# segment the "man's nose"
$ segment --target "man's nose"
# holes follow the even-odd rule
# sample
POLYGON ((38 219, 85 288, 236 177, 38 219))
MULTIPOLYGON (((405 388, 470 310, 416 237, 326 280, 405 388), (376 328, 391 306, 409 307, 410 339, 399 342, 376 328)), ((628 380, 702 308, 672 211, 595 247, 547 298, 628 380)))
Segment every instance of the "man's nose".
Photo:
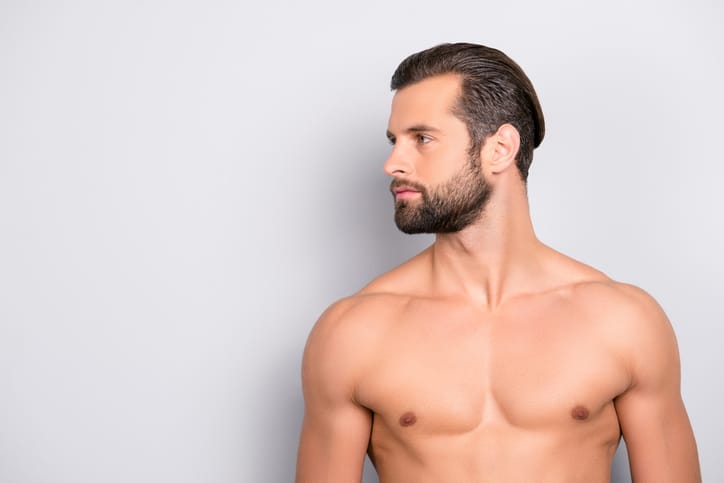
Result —
POLYGON ((407 158, 398 146, 394 146, 391 153, 384 165, 384 172, 388 175, 394 177, 412 174, 413 168, 411 163, 407 159, 407 158))

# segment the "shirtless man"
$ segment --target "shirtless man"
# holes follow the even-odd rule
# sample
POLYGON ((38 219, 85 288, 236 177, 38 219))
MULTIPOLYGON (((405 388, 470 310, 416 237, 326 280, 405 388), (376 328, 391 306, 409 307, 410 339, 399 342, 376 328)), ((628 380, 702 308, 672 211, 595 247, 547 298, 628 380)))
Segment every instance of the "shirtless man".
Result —
POLYGON ((498 50, 471 44, 446 44, 412 55, 400 64, 392 79, 394 95, 387 133, 393 147, 384 169, 392 178, 396 223, 404 233, 436 233, 435 241, 428 249, 326 310, 310 334, 303 361, 305 409, 297 466, 297 483, 359 483, 367 451, 383 483, 609 483, 611 462, 622 435, 626 441, 633 479, 637 483, 688 483, 701 481, 695 442, 680 393, 680 369, 675 336, 663 311, 651 297, 637 287, 615 282, 598 271, 554 251, 535 238, 526 195, 526 179, 533 152, 544 136, 543 116, 533 87, 519 66, 498 50))

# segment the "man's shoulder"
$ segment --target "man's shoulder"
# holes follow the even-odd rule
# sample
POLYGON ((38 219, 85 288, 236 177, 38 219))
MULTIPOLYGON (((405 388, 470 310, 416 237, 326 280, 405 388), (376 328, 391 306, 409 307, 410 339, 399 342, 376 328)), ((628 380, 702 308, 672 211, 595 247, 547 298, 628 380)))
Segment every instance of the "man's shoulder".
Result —
POLYGON ((638 286, 608 279, 591 281, 576 284, 570 291, 571 301, 577 308, 615 341, 617 346, 627 352, 639 352, 645 347, 653 348, 675 344, 675 338, 671 324, 663 309, 653 296, 638 286))
POLYGON ((656 300, 647 292, 638 286, 606 278, 597 278, 579 282, 572 285, 570 290, 571 296, 576 303, 585 305, 604 314, 608 313, 623 316, 628 314, 639 319, 660 316, 663 312, 656 300))
POLYGON ((359 291, 358 296, 370 296, 372 300, 380 299, 393 300, 407 300, 427 293, 425 282, 429 277, 429 268, 431 248, 429 248, 375 278, 359 291))
POLYGON ((381 293, 365 293, 361 292, 336 301, 325 310, 314 325, 307 340, 304 353, 303 371, 308 381, 318 380, 320 376, 323 380, 341 384, 351 383, 359 378, 367 365, 374 357, 375 348, 379 347, 385 337, 385 329, 394 318, 395 308, 404 306, 404 299, 398 295, 381 293))
POLYGON ((380 331, 385 323, 394 318, 394 314, 403 309, 410 297, 398 293, 379 290, 363 289, 362 291, 336 301, 327 308, 319 318, 312 330, 309 338, 337 339, 346 339, 361 342, 360 338, 366 337, 374 332, 380 331))
POLYGON ((620 314, 627 312, 636 312, 639 316, 647 314, 657 316, 662 313, 661 309, 655 299, 643 289, 635 285, 615 280, 599 270, 567 256, 557 253, 554 259, 559 279, 559 285, 574 303, 584 305, 603 313, 620 314))
POLYGON ((364 290, 336 301, 323 312, 316 325, 331 328, 350 328, 361 325, 369 326, 371 322, 384 316, 397 307, 403 306, 407 297, 399 293, 376 291, 368 291, 364 290))
POLYGON ((663 310, 654 297, 638 286, 609 279, 596 279, 573 284, 565 297, 577 322, 584 324, 590 335, 594 337, 600 347, 607 349, 626 369, 629 379, 629 387, 643 379, 652 378, 645 372, 668 371, 678 359, 678 351, 673 327, 663 310))
POLYGON ((575 302, 599 308, 606 307, 611 310, 638 310, 649 311, 654 310, 658 306, 652 296, 642 289, 634 285, 615 280, 596 268, 554 250, 550 250, 551 255, 547 258, 548 264, 551 268, 550 272, 556 274, 550 278, 554 281, 553 285, 559 287, 575 302))
POLYGON ((417 288, 414 275, 416 262, 414 258, 377 277, 356 293, 338 300, 332 304, 323 312, 312 331, 310 338, 339 338, 355 340, 362 338, 374 336, 376 332, 380 332, 402 312, 412 299, 416 297, 417 288))
POLYGON ((669 322, 663 310, 651 294, 636 285, 615 280, 597 269, 555 251, 551 259, 553 268, 552 272, 556 274, 553 293, 559 294, 574 309, 574 313, 582 314, 586 320, 593 322, 600 327, 605 327, 607 331, 628 339, 648 336, 660 337, 671 331, 669 322))

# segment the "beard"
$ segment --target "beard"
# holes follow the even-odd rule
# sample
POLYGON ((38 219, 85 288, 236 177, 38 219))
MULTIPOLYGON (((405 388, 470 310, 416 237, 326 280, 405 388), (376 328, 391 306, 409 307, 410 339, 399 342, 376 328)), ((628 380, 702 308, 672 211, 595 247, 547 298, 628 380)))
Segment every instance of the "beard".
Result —
POLYGON ((401 180, 394 180, 391 185, 391 190, 399 186, 409 186, 420 192, 420 200, 395 200, 395 223, 400 230, 407 234, 430 233, 450 233, 459 232, 477 220, 482 213, 492 192, 492 188, 485 180, 480 167, 479 155, 469 157, 468 163, 463 169, 442 185, 429 189, 421 185, 401 180))

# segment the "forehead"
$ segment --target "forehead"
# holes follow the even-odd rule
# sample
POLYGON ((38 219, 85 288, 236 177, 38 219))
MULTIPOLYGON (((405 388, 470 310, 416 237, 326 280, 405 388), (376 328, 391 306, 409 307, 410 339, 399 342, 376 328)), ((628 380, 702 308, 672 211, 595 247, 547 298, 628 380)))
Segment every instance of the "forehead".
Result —
POLYGON ((391 131, 398 129, 404 129, 407 124, 414 123, 435 124, 443 121, 448 118, 454 118, 453 109, 458 100, 461 90, 461 76, 454 74, 445 74, 428 78, 398 90, 393 97, 389 125, 391 131))

